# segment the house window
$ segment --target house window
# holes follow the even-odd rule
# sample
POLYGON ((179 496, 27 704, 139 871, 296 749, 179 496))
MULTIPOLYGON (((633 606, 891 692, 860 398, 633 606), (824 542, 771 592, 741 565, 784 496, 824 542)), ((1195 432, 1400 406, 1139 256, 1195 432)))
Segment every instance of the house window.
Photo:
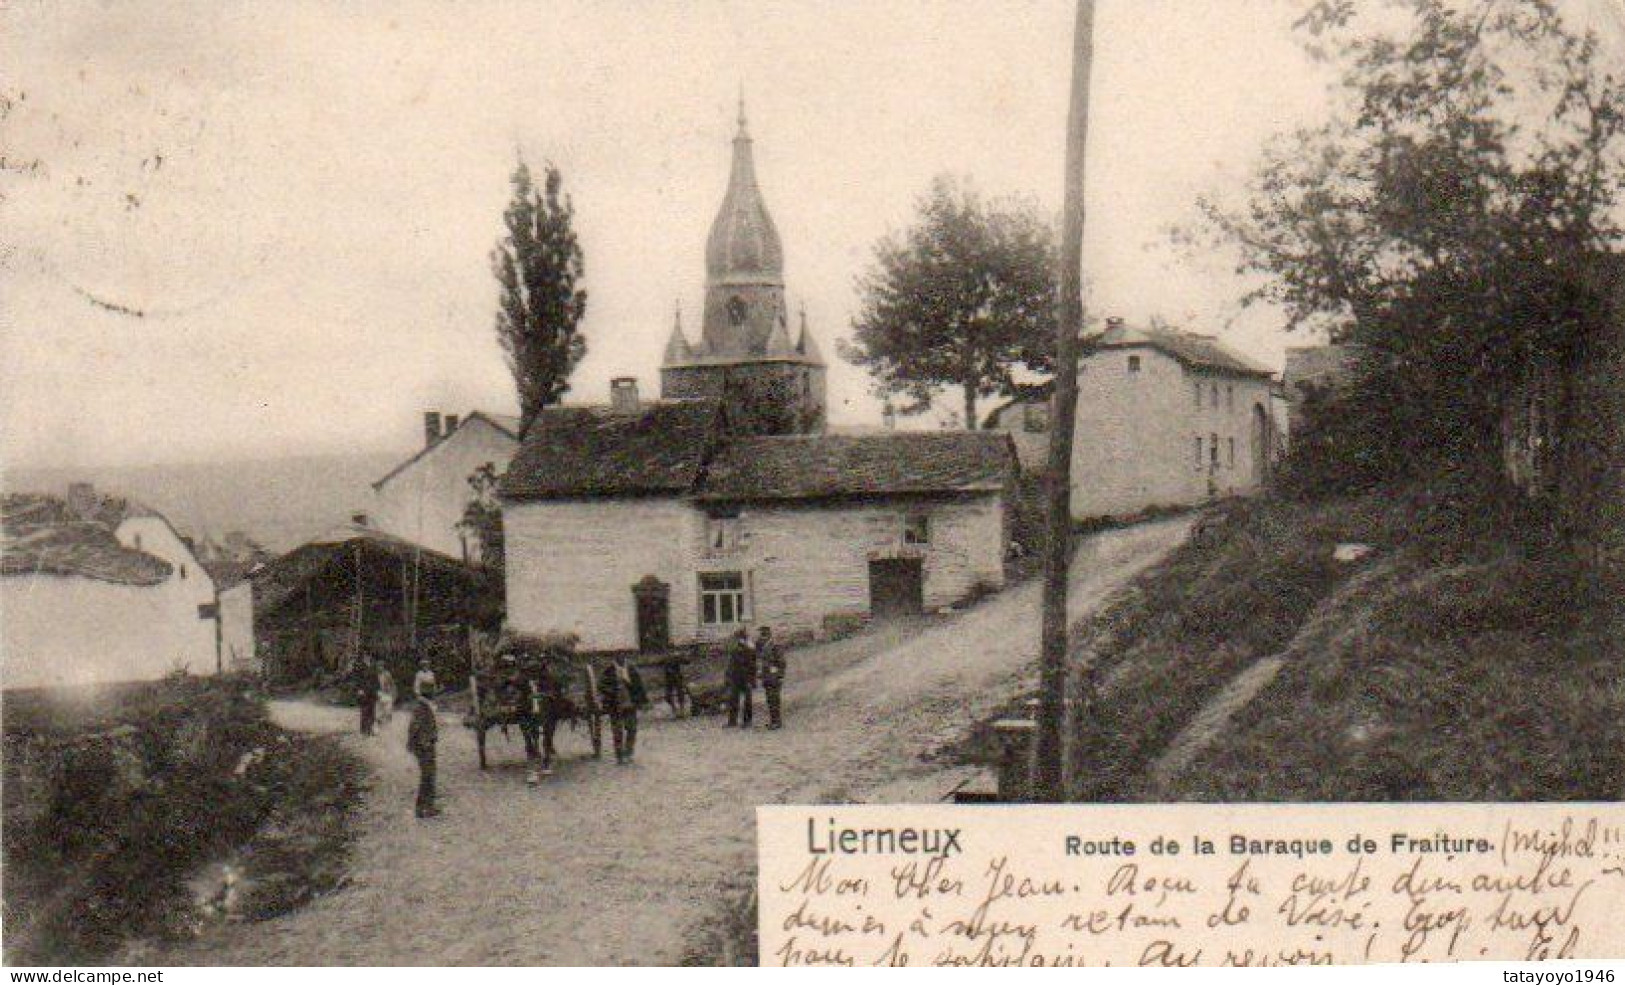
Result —
POLYGON ((1200 409, 1202 405, 1202 393, 1203 389, 1201 381, 1196 381, 1193 386, 1194 400, 1194 404, 1197 409, 1200 409))
POLYGON ((703 573, 699 576, 700 592, 700 612, 702 625, 723 626, 744 623, 747 618, 747 597, 744 574, 738 572, 703 573))
POLYGON ((1216 382, 1211 385, 1211 407, 1217 409, 1219 405, 1219 389, 1216 382))
POLYGON ((739 532, 739 519, 736 515, 714 515, 707 518, 705 528, 707 554, 713 556, 729 554, 738 550, 740 537, 739 532))
POLYGON ((1210 456, 1209 463, 1211 467, 1216 469, 1219 464, 1219 438, 1217 434, 1210 434, 1209 443, 1209 450, 1210 456))
POLYGON ((1196 468, 1201 469, 1203 462, 1203 440, 1200 435, 1194 437, 1194 461, 1196 468))
POLYGON ((929 516, 925 514, 912 514, 904 517, 902 542, 906 545, 924 546, 930 544, 930 529, 929 516))
POLYGON ((182 580, 185 580, 187 577, 187 568, 185 564, 181 564, 179 567, 179 575, 182 580))
POLYGON ((133 540, 135 550, 142 550, 142 536, 138 533, 135 534, 133 540))
POLYGON ((1127 368, 1129 373, 1136 374, 1140 372, 1141 366, 1141 357, 1137 355, 1130 355, 1127 359, 1127 368))
POLYGON ((1236 462, 1236 441, 1234 437, 1227 438, 1228 445, 1227 454, 1227 464, 1230 469, 1234 469, 1236 462))
POLYGON ((1234 389, 1233 385, 1227 385, 1225 393, 1226 399, 1226 411, 1234 411, 1234 389))

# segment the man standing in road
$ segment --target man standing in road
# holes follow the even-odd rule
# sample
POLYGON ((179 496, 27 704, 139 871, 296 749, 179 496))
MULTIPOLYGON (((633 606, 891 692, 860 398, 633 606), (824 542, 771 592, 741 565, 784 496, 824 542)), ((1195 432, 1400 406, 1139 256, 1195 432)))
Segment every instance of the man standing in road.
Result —
POLYGON ((436 805, 436 756, 438 737, 437 715, 433 700, 435 684, 432 678, 420 684, 408 729, 407 748, 418 761, 420 776, 415 812, 419 819, 437 817, 441 813, 436 805))
POLYGON ((741 627, 736 632, 729 646, 726 679, 728 690, 728 726, 750 727, 753 716, 753 694, 757 672, 757 659, 746 629, 741 627))
POLYGON ((637 668, 631 664, 625 652, 614 654, 610 665, 600 679, 600 693, 603 707, 610 720, 613 744, 618 764, 629 764, 634 757, 637 732, 637 712, 648 703, 645 687, 637 668))
POLYGON ((358 662, 353 674, 353 685, 357 699, 360 716, 359 729, 362 735, 370 736, 374 734, 378 696, 378 673, 371 659, 363 656, 358 662))
POLYGON ((782 729, 782 690, 786 667, 786 661, 783 649, 773 640, 770 626, 763 625, 759 629, 755 647, 769 716, 768 728, 773 730, 782 729))

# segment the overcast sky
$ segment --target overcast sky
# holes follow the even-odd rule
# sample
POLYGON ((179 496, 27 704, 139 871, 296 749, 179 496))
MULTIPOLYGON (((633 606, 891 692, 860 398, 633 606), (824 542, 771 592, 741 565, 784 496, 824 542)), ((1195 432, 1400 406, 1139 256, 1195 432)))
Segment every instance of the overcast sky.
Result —
MULTIPOLYGON (((971 176, 988 194, 1023 193, 1058 213, 1073 2, 906 2, 424 3, 10 3, 0 15, 0 88, 17 101, 0 134, 5 156, 38 168, 5 174, 0 458, 13 467, 136 463, 406 447, 418 440, 422 409, 512 411, 516 400, 491 329, 495 290, 488 266, 516 152, 559 164, 574 202, 587 265, 589 356, 575 374, 571 401, 603 400, 609 376, 633 373, 654 394, 658 361, 678 300, 697 328, 704 238, 725 186, 736 96, 745 89, 762 188, 784 240, 791 307, 804 304, 830 367, 832 419, 873 424, 878 413, 861 370, 833 362, 854 307, 853 285, 878 237, 909 222, 915 197, 942 171, 971 176)), ((1269 311, 1236 318, 1239 289, 1225 262, 1191 262, 1163 244, 1166 225, 1190 219, 1199 193, 1233 194, 1267 136, 1323 113, 1326 77, 1301 54, 1289 28, 1301 4, 1290 0, 1099 0, 1085 254, 1092 315, 1159 316, 1221 337, 1275 367, 1286 343, 1269 311)))

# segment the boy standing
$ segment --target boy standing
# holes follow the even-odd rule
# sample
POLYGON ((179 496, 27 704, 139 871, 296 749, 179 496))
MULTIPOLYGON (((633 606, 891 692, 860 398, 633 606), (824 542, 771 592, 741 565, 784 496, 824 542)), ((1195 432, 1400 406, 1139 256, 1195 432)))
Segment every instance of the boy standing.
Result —
POLYGON ((736 632, 729 646, 726 676, 728 691, 728 726, 751 727, 753 714, 753 694, 757 673, 757 655, 751 644, 747 630, 741 626, 736 632))
POLYGON ((764 625, 759 628, 756 649, 769 717, 768 728, 773 730, 782 729, 782 691, 786 668, 786 661, 783 649, 773 640, 770 627, 764 625))
POLYGON ((415 810, 417 818, 431 818, 441 814, 435 803, 436 757, 438 730, 436 711, 433 701, 435 687, 432 678, 419 686, 407 734, 407 748, 418 761, 420 777, 415 810))

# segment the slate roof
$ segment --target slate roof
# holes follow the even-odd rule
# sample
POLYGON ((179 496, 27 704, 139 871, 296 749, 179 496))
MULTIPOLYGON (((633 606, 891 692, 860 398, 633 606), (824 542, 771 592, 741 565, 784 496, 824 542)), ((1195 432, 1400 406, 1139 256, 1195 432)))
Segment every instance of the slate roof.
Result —
POLYGON ((149 587, 163 583, 172 574, 172 566, 163 559, 122 545, 113 532, 128 510, 123 508, 104 510, 108 515, 82 518, 74 514, 61 499, 50 495, 18 493, 6 495, 0 505, 4 538, 0 545, 0 576, 40 574, 83 577, 114 584, 149 587))
POLYGON ((888 431, 874 434, 777 436, 736 439, 719 450, 698 493, 704 500, 783 500, 935 493, 1003 489, 1014 467, 1014 449, 1004 433, 956 431, 924 432, 888 431))
POLYGON ((1233 374, 1268 378, 1274 375, 1270 370, 1254 363, 1213 339, 1184 332, 1163 329, 1118 327, 1109 330, 1103 334, 1097 346, 1102 350, 1123 348, 1148 347, 1159 351, 1187 367, 1233 374))
POLYGON ((531 421, 524 438, 501 483, 499 495, 508 500, 644 495, 687 492, 694 488, 719 433, 720 404, 712 400, 647 401, 634 413, 617 412, 606 406, 546 408, 531 421))

